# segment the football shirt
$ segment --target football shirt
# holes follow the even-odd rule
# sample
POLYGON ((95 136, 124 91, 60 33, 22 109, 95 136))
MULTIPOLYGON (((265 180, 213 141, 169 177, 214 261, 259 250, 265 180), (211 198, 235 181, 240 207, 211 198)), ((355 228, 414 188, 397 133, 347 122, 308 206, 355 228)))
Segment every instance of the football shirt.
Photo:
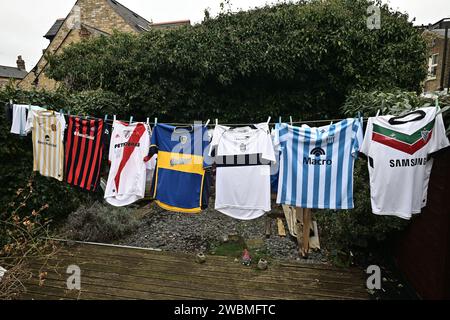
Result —
POLYGON ((165 124, 159 123, 153 129, 151 141, 151 146, 150 157, 157 153, 155 177, 152 185, 153 197, 158 205, 162 208, 170 211, 192 213, 198 213, 203 209, 207 207, 209 194, 209 186, 210 180, 206 169, 210 164, 206 162, 204 155, 207 155, 207 150, 209 146, 209 141, 207 129, 202 125, 194 125, 186 127, 177 127, 165 124))
POLYGON ((329 209, 353 209, 353 176, 354 162, 363 139, 362 126, 362 118, 348 118, 334 124, 320 127, 311 127, 304 125, 300 127, 289 125, 285 123, 276 125, 275 145, 279 145, 280 155, 280 166, 277 203, 304 208, 329 209))
POLYGON ((70 116, 68 119, 68 126, 66 139, 65 158, 65 169, 66 181, 70 184, 89 190, 95 191, 99 180, 103 150, 103 134, 104 122, 100 119, 83 119, 79 117, 70 116))
POLYGON ((445 129, 441 113, 437 115, 438 109, 433 107, 419 109, 401 117, 387 116, 381 116, 369 118, 361 151, 368 156, 368 166, 370 178, 371 201, 373 214, 382 215, 392 215, 409 220, 413 214, 420 213, 421 209, 426 203, 426 194, 431 171, 432 161, 428 160, 430 154, 448 146, 449 142, 445 134, 445 129))
POLYGON ((105 198, 107 202, 115 206, 123 206, 128 205, 144 197, 145 193, 146 171, 146 163, 150 145, 150 134, 148 125, 140 122, 130 124, 126 122, 114 121, 110 144, 109 153, 110 168, 105 193, 105 198))
POLYGON ((55 178, 60 181, 63 181, 64 154, 64 134, 66 122, 63 115, 54 111, 40 110, 31 110, 29 113, 25 130, 27 132, 32 131, 33 157, 33 171, 39 171, 41 175, 55 178))
POLYGON ((267 123, 263 123, 252 126, 233 128, 219 125, 215 127, 211 144, 211 154, 215 156, 216 168, 216 190, 215 209, 231 217, 243 220, 248 220, 258 218, 271 209, 270 186, 271 173, 269 164, 276 161, 273 144, 267 123))

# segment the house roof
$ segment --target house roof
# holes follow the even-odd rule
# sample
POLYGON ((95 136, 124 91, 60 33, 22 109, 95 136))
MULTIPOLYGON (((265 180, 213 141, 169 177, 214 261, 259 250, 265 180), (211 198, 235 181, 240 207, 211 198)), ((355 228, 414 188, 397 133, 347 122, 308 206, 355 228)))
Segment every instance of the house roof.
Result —
POLYGON ((18 69, 17 67, 1 66, 0 64, 0 77, 5 78, 9 78, 22 79, 26 76, 28 72, 25 70, 18 69))
POLYGON ((165 22, 153 23, 152 22, 151 27, 162 28, 168 28, 175 27, 183 25, 190 25, 190 20, 180 20, 176 21, 171 21, 165 22))
POLYGON ((152 23, 150 22, 141 16, 126 7, 115 0, 107 0, 107 1, 110 5, 116 12, 118 14, 132 27, 137 31, 139 32, 148 31, 149 27, 152 23))
POLYGON ((56 35, 59 29, 63 23, 65 19, 63 18, 59 19, 57 19, 50 29, 48 31, 44 36, 46 38, 50 40, 54 38, 56 35))

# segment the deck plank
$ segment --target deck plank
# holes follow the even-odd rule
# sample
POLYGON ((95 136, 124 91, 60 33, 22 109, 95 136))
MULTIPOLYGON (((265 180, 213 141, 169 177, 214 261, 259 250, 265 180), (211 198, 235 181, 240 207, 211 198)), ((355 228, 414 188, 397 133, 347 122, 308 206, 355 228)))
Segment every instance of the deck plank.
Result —
POLYGON ((206 263, 202 264, 195 263, 194 255, 116 247, 77 244, 63 247, 53 256, 45 259, 39 258, 29 258, 28 264, 33 276, 23 284, 28 289, 21 298, 26 299, 207 299, 293 299, 297 300, 310 299, 368 299, 369 296, 364 286, 365 282, 362 270, 337 268, 326 265, 316 265, 275 262, 271 263, 268 270, 262 271, 240 265, 231 257, 208 256, 206 263), (70 264, 77 264, 81 269, 81 291, 70 291, 66 289, 66 275, 65 271, 70 264), (43 283, 39 283, 39 274, 42 270, 47 272, 43 283))

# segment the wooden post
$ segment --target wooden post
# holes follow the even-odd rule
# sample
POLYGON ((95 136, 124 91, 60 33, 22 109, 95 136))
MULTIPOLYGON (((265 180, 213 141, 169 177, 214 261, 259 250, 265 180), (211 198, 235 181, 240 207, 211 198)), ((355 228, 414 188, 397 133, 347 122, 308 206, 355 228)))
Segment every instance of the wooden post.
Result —
POLYGON ((301 251, 301 253, 302 257, 307 258, 309 251, 309 239, 310 235, 311 219, 311 209, 309 209, 305 208, 304 210, 303 208, 303 245, 301 251))
POLYGON ((303 208, 299 208, 297 207, 295 208, 296 214, 296 225, 295 223, 297 240, 298 245, 299 255, 302 256, 302 252, 303 242, 303 208))

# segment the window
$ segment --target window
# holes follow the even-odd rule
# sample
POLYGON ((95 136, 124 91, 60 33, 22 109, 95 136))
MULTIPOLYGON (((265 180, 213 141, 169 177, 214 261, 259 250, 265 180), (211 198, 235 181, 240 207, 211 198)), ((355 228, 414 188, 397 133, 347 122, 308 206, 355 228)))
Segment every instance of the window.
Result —
POLYGON ((428 75, 428 79, 435 79, 436 77, 437 70, 438 66, 438 54, 432 54, 429 59, 429 66, 428 75))

